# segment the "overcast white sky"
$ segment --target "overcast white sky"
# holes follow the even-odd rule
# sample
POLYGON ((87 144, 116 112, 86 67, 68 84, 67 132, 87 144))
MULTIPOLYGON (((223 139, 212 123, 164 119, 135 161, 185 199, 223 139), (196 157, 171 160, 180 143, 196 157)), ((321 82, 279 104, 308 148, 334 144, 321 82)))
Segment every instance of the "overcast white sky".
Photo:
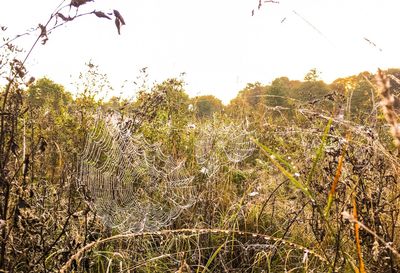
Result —
MULTIPOLYGON (((37 77, 46 75, 55 81, 64 85, 72 92, 71 77, 76 78, 90 59, 107 74, 117 90, 114 95, 119 95, 118 86, 125 80, 135 80, 141 67, 149 67, 148 71, 152 80, 161 81, 169 77, 177 77, 182 72, 186 72, 186 89, 191 96, 206 94, 213 94, 228 103, 246 83, 258 81, 266 84, 280 76, 287 76, 291 79, 302 79, 311 68, 317 68, 325 81, 330 82, 337 77, 351 75, 367 70, 373 72, 378 68, 399 67, 400 40, 397 30, 400 25, 400 0, 279 0, 280 4, 265 3, 261 10, 257 10, 258 0, 97 0, 84 6, 84 10, 94 9, 108 11, 112 9, 119 10, 128 24, 122 28, 122 34, 118 35, 113 22, 92 16, 75 21, 55 31, 46 45, 37 47, 28 64, 29 71, 37 77), (364 37, 375 43, 375 47, 365 41, 364 37), (251 10, 255 8, 255 15, 251 16, 251 10)), ((14 0, 10 1, 0 0, 0 25, 7 25, 10 36, 22 33, 27 29, 47 20, 51 11, 61 2, 57 0, 14 0)), ((19 39, 24 46, 32 43, 34 36, 19 39)))

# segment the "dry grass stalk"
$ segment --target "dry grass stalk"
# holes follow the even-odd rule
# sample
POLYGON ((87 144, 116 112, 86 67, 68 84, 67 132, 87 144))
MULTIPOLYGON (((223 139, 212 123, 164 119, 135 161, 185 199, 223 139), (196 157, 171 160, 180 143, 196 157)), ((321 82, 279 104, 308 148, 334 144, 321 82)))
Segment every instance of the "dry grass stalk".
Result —
POLYGON ((389 78, 384 72, 379 69, 376 75, 377 84, 379 93, 381 97, 381 103, 386 121, 387 121, 391 128, 391 133, 394 139, 394 142, 397 148, 400 149, 400 125, 398 121, 398 115, 396 111, 399 105, 399 100, 391 93, 390 88, 391 87, 389 78))

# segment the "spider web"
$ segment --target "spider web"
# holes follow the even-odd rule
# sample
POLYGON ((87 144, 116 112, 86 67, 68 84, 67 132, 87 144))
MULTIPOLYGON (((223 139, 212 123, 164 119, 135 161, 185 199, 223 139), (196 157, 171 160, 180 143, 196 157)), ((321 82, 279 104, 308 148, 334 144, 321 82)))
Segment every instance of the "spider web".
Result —
POLYGON ((252 155, 255 149, 255 144, 251 141, 250 137, 250 133, 244 128, 240 125, 231 124, 221 128, 221 137, 224 144, 222 147, 225 154, 229 161, 234 163, 238 163, 244 160, 252 155))
POLYGON ((90 205, 101 218, 104 224, 121 232, 129 232, 155 230, 170 224, 172 220, 179 216, 182 210, 193 204, 193 178, 185 168, 185 161, 172 158, 163 154, 161 145, 148 143, 143 136, 133 134, 132 123, 129 119, 123 119, 117 114, 111 114, 106 116, 98 115, 92 129, 88 135, 79 163, 79 176, 78 183, 90 205))
POLYGON ((202 168, 201 172, 209 176, 210 177, 217 173, 221 166, 228 163, 238 163, 244 160, 253 154, 255 147, 254 143, 250 140, 250 133, 242 125, 228 124, 205 124, 200 130, 195 143, 195 154, 197 162, 202 168))

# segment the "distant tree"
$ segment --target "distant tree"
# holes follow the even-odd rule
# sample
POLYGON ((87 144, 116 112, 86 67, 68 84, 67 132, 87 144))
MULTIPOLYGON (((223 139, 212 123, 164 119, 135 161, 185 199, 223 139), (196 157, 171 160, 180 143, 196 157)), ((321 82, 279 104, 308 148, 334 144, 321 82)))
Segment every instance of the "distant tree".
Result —
POLYGON ((164 94, 165 98, 165 102, 160 107, 164 112, 166 120, 164 121, 177 122, 179 120, 174 120, 176 116, 179 119, 185 116, 187 116, 189 111, 188 106, 190 102, 189 97, 185 91, 183 87, 184 83, 181 79, 171 78, 173 79, 168 79, 159 84, 157 84, 154 88, 156 92, 160 92, 164 94))
POLYGON ((263 108, 264 101, 267 94, 267 87, 262 85, 258 82, 254 83, 248 83, 246 87, 238 93, 237 97, 232 100, 226 108, 228 113, 232 116, 235 117, 253 116, 256 112, 255 110, 259 111, 262 106, 263 108))
MULTIPOLYGON (((49 165, 53 167, 50 172, 54 180, 56 162, 62 157, 67 158, 76 154, 76 149, 83 138, 83 134, 78 132, 79 122, 76 115, 76 108, 72 96, 62 85, 58 84, 47 78, 43 78, 38 80, 27 89, 27 103, 30 113, 30 117, 36 120, 40 120, 40 122, 30 124, 30 129, 36 132, 37 141, 44 143, 49 147, 49 157, 45 160, 50 160, 49 165)), ((44 177, 50 174, 43 172, 42 175, 44 177)))
POLYGON ((290 80, 286 77, 281 77, 274 80, 271 85, 268 89, 267 93, 267 97, 265 99, 266 105, 270 106, 271 107, 279 106, 284 107, 288 107, 289 103, 288 98, 290 98, 291 92, 291 87, 290 80))
POLYGON ((265 86, 261 85, 261 83, 257 82, 253 84, 252 83, 248 83, 246 87, 241 91, 239 93, 248 105, 249 106, 253 108, 256 108, 259 103, 263 100, 263 96, 267 93, 266 92, 265 86))
POLYGON ((370 82, 374 80, 374 75, 368 72, 364 72, 357 75, 356 80, 354 87, 350 104, 351 106, 350 110, 352 115, 359 118, 359 119, 363 119, 375 114, 376 112, 375 103, 375 98, 374 89, 370 82))
POLYGON ((58 84, 47 78, 42 78, 38 80, 34 84, 30 86, 27 92, 28 97, 28 101, 31 107, 35 109, 39 109, 47 108, 55 111, 59 113, 65 109, 72 101, 72 95, 64 89, 62 85, 58 84))
POLYGON ((331 91, 330 86, 325 83, 317 78, 313 77, 316 75, 310 76, 307 81, 303 82, 295 89, 293 94, 295 98, 301 101, 306 102, 313 103, 317 101, 325 99, 324 98, 324 96, 328 95, 331 91))
POLYGON ((375 96, 373 88, 371 84, 374 80, 374 75, 368 72, 362 72, 362 73, 344 78, 340 78, 335 80, 331 85, 331 89, 336 91, 344 98, 342 103, 346 113, 346 118, 355 118, 359 121, 363 121, 365 118, 369 117, 373 114, 376 109, 374 107, 375 96))
POLYGON ((151 91, 143 91, 140 93, 136 102, 137 107, 146 105, 146 102, 152 100, 152 97, 158 97, 162 98, 158 104, 154 106, 154 109, 144 108, 153 115, 143 123, 141 130, 144 135, 154 141, 165 143, 170 143, 169 147, 165 147, 171 153, 174 155, 180 153, 179 149, 186 147, 186 132, 187 126, 193 113, 192 114, 189 109, 190 99, 183 87, 185 83, 179 79, 172 78, 166 80, 161 83, 154 86, 151 91))
POLYGON ((212 117, 214 113, 218 113, 222 111, 224 109, 224 105, 223 105, 221 100, 212 95, 206 95, 204 96, 198 96, 194 98, 191 100, 194 107, 194 110, 198 118, 210 118, 212 117))

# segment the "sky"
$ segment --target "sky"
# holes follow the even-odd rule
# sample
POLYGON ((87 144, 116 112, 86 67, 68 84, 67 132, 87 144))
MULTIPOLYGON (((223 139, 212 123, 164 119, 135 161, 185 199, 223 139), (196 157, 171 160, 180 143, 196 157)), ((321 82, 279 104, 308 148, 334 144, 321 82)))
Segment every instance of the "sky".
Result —
MULTIPOLYGON (((98 10, 109 11, 118 9, 126 21, 119 36, 113 22, 98 18, 93 15, 80 18, 57 29, 51 34, 46 45, 36 47, 27 64, 29 72, 37 78, 46 76, 73 92, 80 72, 85 71, 85 64, 90 61, 99 66, 100 71, 107 74, 114 87, 113 95, 133 96, 134 88, 132 83, 139 75, 140 68, 147 67, 150 81, 160 82, 168 78, 177 77, 184 72, 185 88, 190 96, 212 94, 227 103, 248 83, 260 82, 267 85, 277 77, 286 76, 294 80, 301 80, 310 69, 317 68, 322 79, 328 83, 339 77, 349 76, 364 71, 376 72, 377 68, 399 67, 399 56, 400 40, 395 28, 400 25, 400 0, 281 0, 277 3, 266 3, 258 10, 258 0, 96 0, 81 7, 82 11, 98 10), (119 88, 125 80, 129 81, 123 89, 119 88)), ((61 1, 55 0, 14 0, 10 1, 0 0, 0 24, 8 27, 6 34, 12 37, 47 21, 51 13, 61 1)), ((38 32, 18 38, 15 42, 28 50, 38 32)))

